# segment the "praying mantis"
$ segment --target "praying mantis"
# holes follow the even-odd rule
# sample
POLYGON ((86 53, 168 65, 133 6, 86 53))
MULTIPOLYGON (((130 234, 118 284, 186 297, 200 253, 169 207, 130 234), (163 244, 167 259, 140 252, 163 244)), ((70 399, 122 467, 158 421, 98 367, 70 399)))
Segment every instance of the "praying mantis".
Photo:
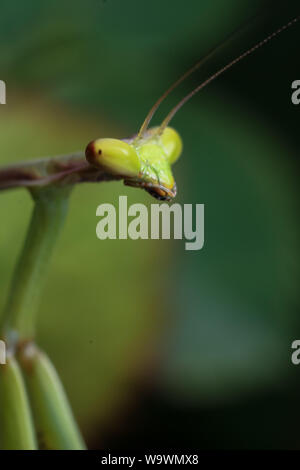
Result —
MULTIPOLYGON (((147 115, 138 133, 129 139, 100 138, 89 143, 86 148, 85 155, 81 153, 70 155, 38 160, 0 169, 0 190, 21 186, 30 188, 35 186, 40 187, 53 183, 60 184, 74 184, 80 182, 96 182, 122 179, 125 185, 143 188, 155 198, 170 201, 176 196, 177 189, 172 170, 172 166, 181 155, 183 146, 181 138, 178 132, 169 126, 170 122, 182 106, 201 90, 223 73, 267 43, 275 37, 299 21, 300 15, 279 28, 218 70, 184 97, 178 104, 174 106, 163 121, 160 126, 149 128, 150 121, 160 105, 173 90, 213 55, 220 47, 224 47, 228 40, 213 49, 210 53, 200 60, 169 87, 155 103, 147 115)), ((234 34, 229 37, 230 41, 234 34)))
POLYGON ((59 449, 84 449, 85 445, 76 424, 58 376, 49 359, 34 343, 36 322, 35 317, 42 288, 42 282, 49 262, 50 256, 66 214, 69 188, 77 183, 122 180, 127 185, 144 189, 157 199, 171 201, 176 195, 176 185, 172 170, 172 166, 181 155, 183 146, 179 133, 168 125, 182 106, 198 92, 220 75, 298 21, 298 16, 256 44, 220 69, 195 88, 173 107, 160 126, 149 128, 150 121, 163 100, 181 83, 210 57, 217 47, 203 59, 199 61, 166 90, 149 111, 138 133, 129 139, 102 138, 94 140, 87 145, 85 152, 58 157, 36 160, 0 169, 0 190, 21 187, 25 187, 29 189, 34 200, 34 208, 29 230, 14 276, 4 313, 0 333, 7 345, 8 359, 5 369, 0 370, 0 397, 3 404, 0 430, 3 434, 1 446, 5 448, 34 449, 41 445, 36 437, 41 435, 44 447, 59 449))

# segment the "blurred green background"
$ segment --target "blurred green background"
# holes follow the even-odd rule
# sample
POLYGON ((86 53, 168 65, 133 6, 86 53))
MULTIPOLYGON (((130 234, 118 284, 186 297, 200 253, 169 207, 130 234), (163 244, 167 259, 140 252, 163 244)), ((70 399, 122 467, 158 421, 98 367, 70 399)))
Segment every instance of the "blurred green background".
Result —
MULTIPOLYGON (((184 138, 184 153, 174 168, 178 189, 177 203, 205 203, 205 247, 199 252, 184 251, 184 241, 124 240, 100 241, 95 237, 96 207, 103 202, 117 203, 119 194, 128 195, 129 202, 155 203, 146 192, 123 186, 121 182, 77 186, 72 194, 69 216, 53 259, 39 314, 38 342, 49 354, 61 375, 83 433, 90 448, 150 448, 154 446, 213 448, 300 448, 300 434, 298 430, 300 371, 290 361, 292 340, 299 338, 299 209, 297 201, 299 138, 297 107, 291 104, 291 84, 298 76, 300 62, 296 47, 299 40, 298 24, 211 84, 181 110, 172 123, 184 138)), ((2 0, 0 18, 0 78, 7 83, 7 104, 0 107, 0 164, 83 150, 89 141, 98 137, 127 137, 135 133, 155 99, 192 64, 251 17, 250 27, 170 96, 155 118, 156 124, 196 83, 300 12, 296 1, 285 1, 283 5, 251 0, 182 0, 141 2, 137 0, 84 0, 44 2, 29 0, 25 3, 2 0)), ((25 190, 2 192, 0 199, 0 307, 4 303, 12 271, 26 231, 32 204, 25 190)))

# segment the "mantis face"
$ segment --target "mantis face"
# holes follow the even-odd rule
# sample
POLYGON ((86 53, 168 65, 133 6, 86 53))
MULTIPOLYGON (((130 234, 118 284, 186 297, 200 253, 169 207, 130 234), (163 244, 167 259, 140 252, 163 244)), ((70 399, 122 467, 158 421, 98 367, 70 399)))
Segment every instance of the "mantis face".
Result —
POLYGON ((149 129, 143 136, 127 140, 122 140, 106 138, 96 140, 89 143, 86 149, 86 157, 90 164, 111 174, 118 175, 124 179, 124 184, 136 187, 141 187, 148 191, 152 196, 162 200, 170 200, 176 196, 176 185, 172 173, 171 166, 180 156, 182 149, 182 142, 178 132, 167 126, 161 134, 158 133, 158 128, 149 129))

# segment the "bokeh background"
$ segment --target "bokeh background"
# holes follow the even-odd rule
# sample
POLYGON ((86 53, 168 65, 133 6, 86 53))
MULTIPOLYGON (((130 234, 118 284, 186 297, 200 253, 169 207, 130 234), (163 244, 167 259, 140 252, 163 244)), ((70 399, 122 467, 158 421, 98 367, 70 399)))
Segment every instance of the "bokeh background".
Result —
MULTIPOLYGON (((123 186, 121 182, 77 186, 72 194, 69 216, 54 255, 40 310, 37 342, 49 353, 61 375, 76 416, 90 448, 145 448, 161 447, 211 449, 300 448, 299 418, 300 368, 291 364, 291 342, 300 336, 299 299, 299 208, 297 200, 299 141, 299 108, 291 103, 291 82, 300 78, 299 39, 300 28, 298 24, 211 84, 181 110, 172 123, 184 138, 184 153, 174 168, 178 189, 177 203, 205 203, 205 247, 199 252, 184 251, 184 241, 146 240, 99 241, 95 236, 96 207, 103 202, 117 203, 119 195, 128 195, 129 202, 155 203, 146 192, 123 186)), ((145 2, 138 0, 54 0, 50 2, 2 0, 0 10, 0 78, 7 82, 7 104, 0 107, 0 164, 81 150, 95 137, 127 137, 136 132, 152 103, 178 76, 229 34, 250 19, 249 27, 168 98, 155 119, 156 124, 196 83, 300 12, 296 1, 271 3, 260 0, 153 0, 145 2)), ((26 190, 2 192, 0 199, 0 307, 4 302, 11 275, 29 220, 32 204, 26 190)))

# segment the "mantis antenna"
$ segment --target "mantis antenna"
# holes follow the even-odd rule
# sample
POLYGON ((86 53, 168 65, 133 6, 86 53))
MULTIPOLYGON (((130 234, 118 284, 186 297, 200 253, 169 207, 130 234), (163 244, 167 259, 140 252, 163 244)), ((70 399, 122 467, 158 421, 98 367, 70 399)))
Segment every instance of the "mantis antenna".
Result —
MULTIPOLYGON (((264 45, 276 36, 300 20, 300 15, 293 19, 253 46, 213 74, 189 93, 174 107, 171 110, 163 121, 159 128, 157 133, 161 134, 167 126, 179 109, 188 101, 198 92, 224 72, 264 45)), ((182 78, 188 75, 190 71, 188 71, 182 78)), ((173 89, 175 87, 175 83, 171 88, 173 89)), ((194 70, 197 68, 194 66, 194 70)))
POLYGON ((234 39, 236 39, 237 35, 245 31, 249 25, 258 17, 258 13, 257 15, 235 30, 220 44, 217 45, 210 50, 206 56, 201 59, 189 69, 166 90, 154 104, 148 113, 138 133, 137 138, 140 138, 146 131, 153 116, 160 105, 171 92, 178 86, 188 77, 193 73, 218 51, 219 51, 234 39))

